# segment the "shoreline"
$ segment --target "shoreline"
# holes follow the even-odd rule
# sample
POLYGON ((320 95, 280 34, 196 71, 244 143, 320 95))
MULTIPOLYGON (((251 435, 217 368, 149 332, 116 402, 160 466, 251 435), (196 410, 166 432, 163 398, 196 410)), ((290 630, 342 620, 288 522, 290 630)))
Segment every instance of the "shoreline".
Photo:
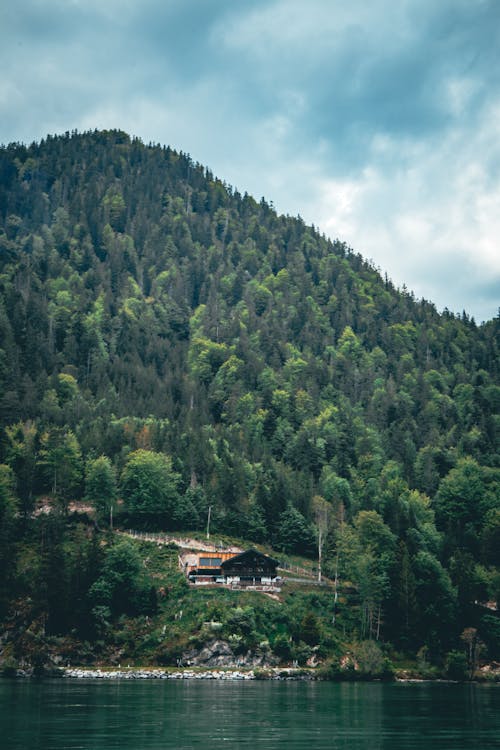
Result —
MULTIPOLYGON (((145 679, 180 680, 239 680, 253 680, 258 679, 255 675, 254 670, 229 670, 209 669, 197 671, 188 668, 184 669, 171 670, 158 668, 120 669, 107 670, 95 669, 86 670, 75 668, 65 668, 62 677, 68 679, 103 679, 107 680, 124 679, 141 680, 145 679)), ((276 677, 270 676, 270 679, 283 679, 276 677)))
MULTIPOLYGON (((204 669, 180 668, 176 669, 157 667, 98 668, 92 667, 65 667, 56 669, 42 676, 64 679, 132 680, 203 680, 236 681, 263 680, 302 680, 311 681, 319 679, 313 670, 296 668, 278 668, 274 667, 241 669, 237 668, 210 668, 204 669)), ((34 676, 32 670, 26 670, 18 669, 13 677, 29 677, 34 676)))
POLYGON ((363 678, 353 679, 332 678, 322 674, 311 668, 277 667, 240 669, 236 668, 201 668, 129 667, 60 667, 47 671, 38 672, 32 668, 12 670, 10 674, 2 674, 2 678, 28 678, 113 681, 120 680, 205 680, 228 681, 254 681, 361 682, 380 682, 396 684, 426 684, 437 683, 458 684, 499 685, 499 680, 479 679, 460 681, 443 678, 412 677, 396 673, 391 680, 363 678))

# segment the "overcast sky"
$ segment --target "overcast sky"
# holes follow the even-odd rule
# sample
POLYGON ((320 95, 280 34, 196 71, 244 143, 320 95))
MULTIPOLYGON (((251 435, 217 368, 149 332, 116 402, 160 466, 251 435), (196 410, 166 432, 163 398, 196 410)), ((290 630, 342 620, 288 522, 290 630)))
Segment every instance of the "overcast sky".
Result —
POLYGON ((3 0, 0 7, 0 142, 39 140, 48 133, 99 128, 120 128, 147 141, 168 144, 187 153, 241 191, 272 201, 279 212, 298 214, 333 238, 339 237, 382 269, 397 283, 434 302, 439 310, 466 311, 480 321, 496 316, 500 302, 500 0, 3 0))

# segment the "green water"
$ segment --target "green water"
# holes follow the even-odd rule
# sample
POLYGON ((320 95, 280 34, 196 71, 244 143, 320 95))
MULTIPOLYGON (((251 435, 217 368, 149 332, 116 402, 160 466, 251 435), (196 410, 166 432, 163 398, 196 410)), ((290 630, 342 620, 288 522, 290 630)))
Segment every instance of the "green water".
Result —
POLYGON ((57 680, 0 680, 0 747, 4 750, 108 750, 114 748, 141 750, 239 748, 303 750, 342 749, 357 750, 406 749, 449 750, 500 748, 500 686, 433 684, 342 684, 290 682, 139 681, 57 680))

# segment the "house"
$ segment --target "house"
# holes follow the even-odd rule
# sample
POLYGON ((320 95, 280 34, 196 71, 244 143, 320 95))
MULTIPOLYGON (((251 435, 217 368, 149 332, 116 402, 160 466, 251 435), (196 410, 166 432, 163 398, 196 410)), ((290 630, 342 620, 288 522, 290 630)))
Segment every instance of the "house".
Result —
POLYGON ((224 561, 234 556, 235 552, 204 552, 197 554, 193 554, 184 556, 183 565, 186 574, 191 582, 196 583, 214 583, 218 577, 222 576, 222 570, 221 566, 224 561))
POLYGON ((222 572, 225 578, 227 583, 250 584, 260 583, 265 584, 271 584, 275 578, 276 580, 278 561, 254 549, 249 549, 224 561, 221 565, 222 572))
POLYGON ((204 552, 197 555, 192 555, 189 560, 184 560, 184 568, 189 580, 193 583, 200 584, 225 584, 233 586, 272 585, 278 581, 277 574, 278 561, 254 549, 250 549, 240 553, 210 553, 204 552))

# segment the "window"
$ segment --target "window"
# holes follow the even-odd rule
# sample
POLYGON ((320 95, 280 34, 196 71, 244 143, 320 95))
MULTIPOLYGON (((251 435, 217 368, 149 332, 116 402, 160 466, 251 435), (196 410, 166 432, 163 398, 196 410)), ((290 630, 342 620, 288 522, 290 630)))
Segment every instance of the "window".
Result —
POLYGON ((199 566, 204 568, 209 567, 220 567, 223 558, 217 557, 199 557, 199 566))

